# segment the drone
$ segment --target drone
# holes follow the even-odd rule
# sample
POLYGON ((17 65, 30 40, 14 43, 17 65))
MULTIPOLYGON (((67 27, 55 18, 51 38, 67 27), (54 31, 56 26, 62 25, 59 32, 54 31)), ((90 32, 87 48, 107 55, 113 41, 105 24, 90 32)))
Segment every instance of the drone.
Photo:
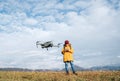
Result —
POLYGON ((36 44, 37 49, 39 44, 40 45, 41 45, 42 50, 44 48, 46 48, 48 51, 48 48, 53 47, 58 47, 59 49, 59 46, 63 43, 59 43, 56 45, 54 45, 52 41, 48 41, 43 43, 41 41, 37 41, 36 44))

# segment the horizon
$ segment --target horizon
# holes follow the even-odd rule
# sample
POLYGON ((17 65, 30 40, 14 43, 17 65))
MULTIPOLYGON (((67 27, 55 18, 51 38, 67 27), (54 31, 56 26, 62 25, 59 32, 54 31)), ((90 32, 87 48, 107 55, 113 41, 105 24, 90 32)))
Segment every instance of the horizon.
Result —
MULTIPOLYGON (((120 65, 118 64, 119 65, 115 64, 117 65, 111 65, 99 66, 95 66, 87 68, 83 67, 82 67, 75 65, 75 70, 78 71, 119 71, 120 69, 120 65)), ((43 69, 38 68, 34 69, 27 68, 23 68, 17 67, 18 68, 14 67, 4 67, 6 68, 2 67, 4 68, 0 68, 1 71, 62 71, 66 69, 64 68, 50 68, 52 69, 48 68, 45 69, 41 68, 43 69)), ((70 66, 69 65, 69 70, 71 70, 70 66)))

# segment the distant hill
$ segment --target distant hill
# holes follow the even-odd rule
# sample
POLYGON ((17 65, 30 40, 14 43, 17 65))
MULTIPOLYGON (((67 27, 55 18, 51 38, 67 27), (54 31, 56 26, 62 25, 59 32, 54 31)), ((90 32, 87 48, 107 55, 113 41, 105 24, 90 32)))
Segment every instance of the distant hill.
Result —
POLYGON ((88 70, 84 68, 76 65, 74 65, 75 70, 77 71, 81 71, 88 70))
POLYGON ((31 69, 19 68, 0 68, 0 71, 33 71, 31 69))
MULTIPOLYGON (((109 71, 107 70, 114 71, 112 70, 116 71, 120 71, 120 65, 116 64, 117 65, 111 65, 101 66, 97 66, 85 69, 86 68, 81 67, 76 65, 74 66, 76 71, 86 71, 90 70, 91 71, 100 70, 104 70, 109 71)), ((65 69, 59 70, 61 69, 35 69, 35 70, 23 68, 0 68, 0 71, 65 71, 65 69)), ((71 70, 71 67, 68 68, 71 70)))
MULTIPOLYGON (((85 68, 75 65, 76 66, 74 66, 76 71, 88 71, 89 70, 90 71, 101 70, 105 70, 108 71, 106 70, 114 71, 112 70, 117 71, 119 70, 120 72, 120 65, 111 65, 101 66, 97 66, 85 69, 85 68)), ((68 68, 71 70, 71 67, 68 68)), ((62 71, 64 70, 66 69, 62 69, 62 71)))
POLYGON ((120 70, 120 66, 116 66, 108 65, 106 66, 101 66, 91 67, 90 70, 120 70))

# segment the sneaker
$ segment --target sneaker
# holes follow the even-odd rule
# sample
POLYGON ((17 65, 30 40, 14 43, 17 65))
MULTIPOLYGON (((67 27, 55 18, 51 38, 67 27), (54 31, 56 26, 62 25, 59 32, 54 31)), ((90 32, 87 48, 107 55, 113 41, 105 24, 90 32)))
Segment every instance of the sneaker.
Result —
POLYGON ((79 75, 78 74, 74 72, 73 74, 75 75, 79 75))
POLYGON ((69 75, 69 72, 67 72, 66 75, 69 75))

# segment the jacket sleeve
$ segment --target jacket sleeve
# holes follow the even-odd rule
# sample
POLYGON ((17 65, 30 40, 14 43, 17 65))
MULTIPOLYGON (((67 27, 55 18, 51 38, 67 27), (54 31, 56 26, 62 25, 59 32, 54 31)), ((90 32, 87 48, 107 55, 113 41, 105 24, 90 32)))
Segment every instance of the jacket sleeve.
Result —
POLYGON ((64 53, 64 47, 61 52, 63 55, 64 53))
POLYGON ((74 53, 74 49, 72 47, 71 50, 69 51, 72 55, 74 53))

